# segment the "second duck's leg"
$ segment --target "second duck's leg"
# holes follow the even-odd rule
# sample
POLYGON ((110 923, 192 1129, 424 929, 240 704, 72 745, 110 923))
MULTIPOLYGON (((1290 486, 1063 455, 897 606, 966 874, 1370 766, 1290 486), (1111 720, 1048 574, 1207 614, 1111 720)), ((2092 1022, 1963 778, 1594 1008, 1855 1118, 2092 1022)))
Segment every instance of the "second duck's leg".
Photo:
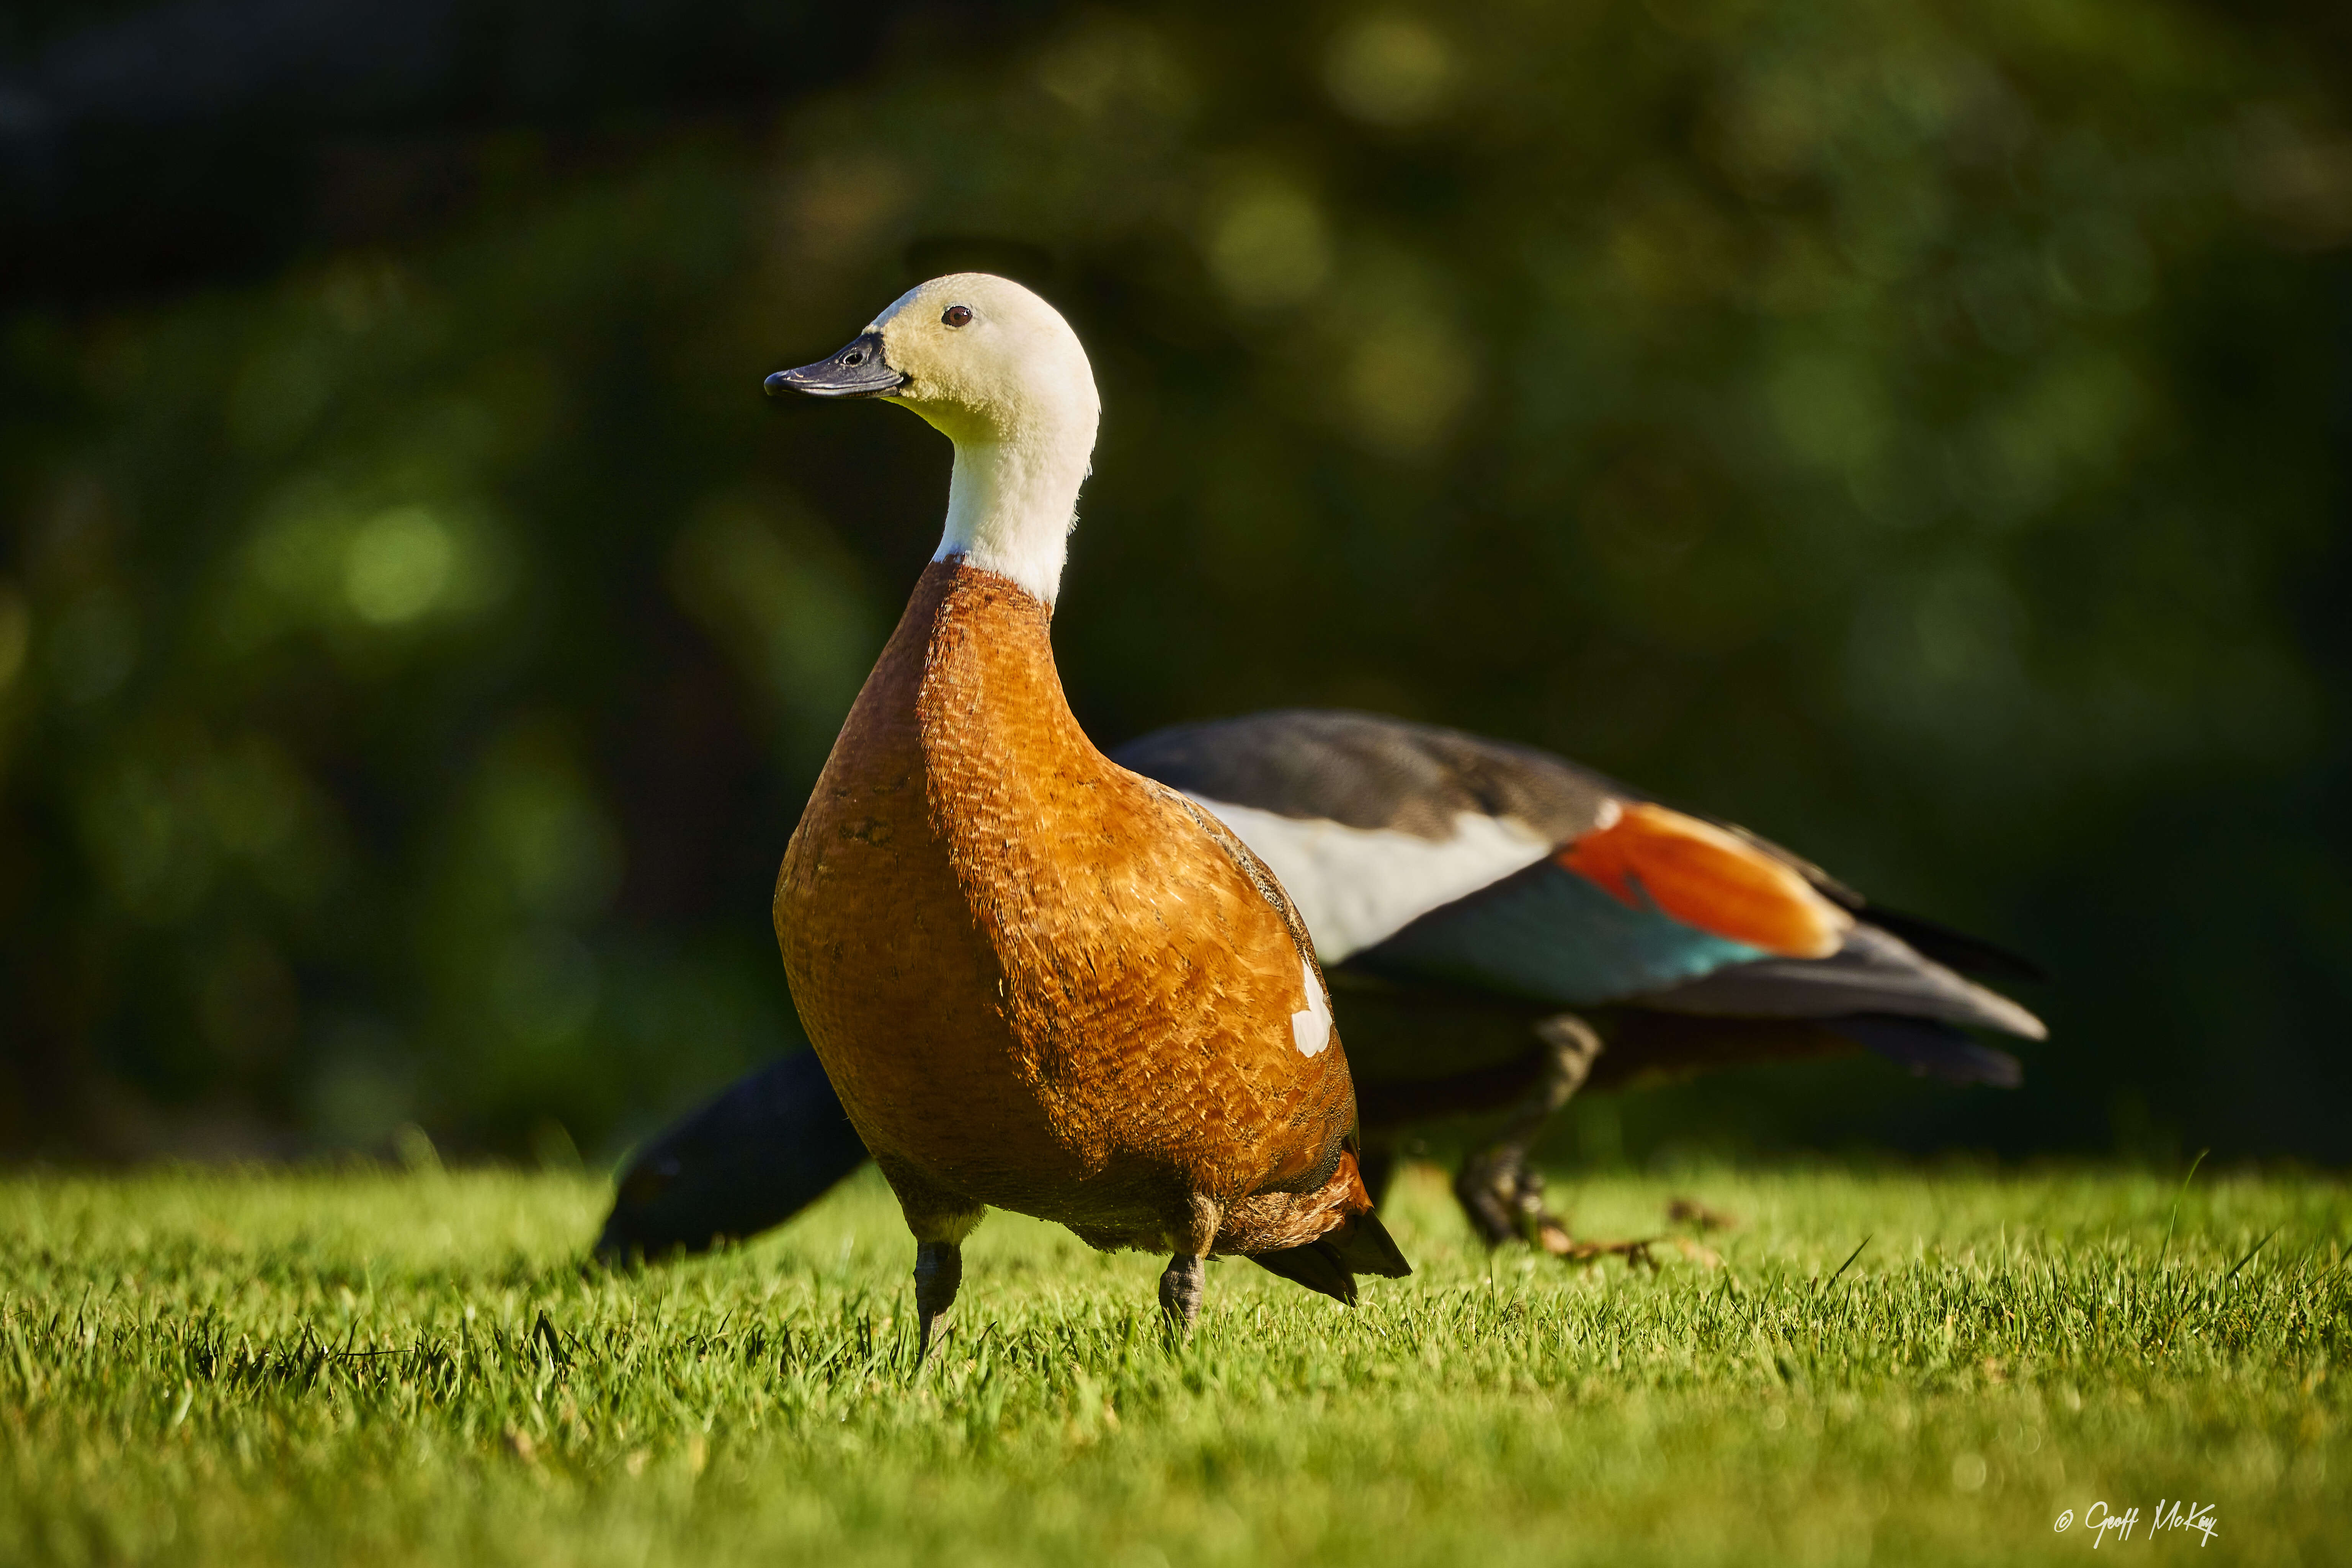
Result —
POLYGON ((1455 1194, 1474 1226, 1490 1247, 1518 1237, 1553 1251, 1565 1251, 1570 1244, 1566 1227, 1543 1208, 1540 1175, 1528 1167, 1528 1152, 1558 1112, 1584 1083, 1604 1044, 1589 1024, 1573 1014, 1563 1014, 1544 1019, 1534 1027, 1544 1054, 1537 1079, 1511 1108, 1497 1138, 1466 1156, 1454 1182, 1455 1194))

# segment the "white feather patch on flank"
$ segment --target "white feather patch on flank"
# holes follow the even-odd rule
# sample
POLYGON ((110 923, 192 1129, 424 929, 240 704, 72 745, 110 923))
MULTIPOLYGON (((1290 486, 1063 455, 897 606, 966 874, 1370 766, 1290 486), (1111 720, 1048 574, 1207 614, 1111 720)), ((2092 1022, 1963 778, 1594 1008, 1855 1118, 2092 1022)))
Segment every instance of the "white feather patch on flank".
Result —
POLYGON ((1327 1047, 1330 1037, 1332 1018, 1326 997, 1311 963, 1302 958, 1302 980, 1307 1005, 1305 1009, 1293 1014, 1290 1020, 1296 1045, 1303 1056, 1312 1058, 1327 1047))
POLYGON ((1454 837, 1437 841, 1396 830, 1355 828, 1322 819, 1303 819, 1194 795, 1273 869, 1307 928, 1322 963, 1330 964, 1388 938, 1412 921, 1539 860, 1554 847, 1548 839, 1517 821, 1467 811, 1457 816, 1454 837))

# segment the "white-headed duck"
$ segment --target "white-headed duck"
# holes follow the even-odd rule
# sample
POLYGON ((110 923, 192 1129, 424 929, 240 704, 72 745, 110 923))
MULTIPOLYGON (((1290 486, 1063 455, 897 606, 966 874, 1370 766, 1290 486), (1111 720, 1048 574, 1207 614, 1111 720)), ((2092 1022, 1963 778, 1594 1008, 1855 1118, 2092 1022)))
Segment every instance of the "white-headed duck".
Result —
POLYGON ((968 272, 919 285, 830 359, 769 377, 770 392, 882 398, 910 408, 955 443, 943 538, 844 726, 784 856, 772 919, 803 1024, 853 1125, 891 1184, 916 1240, 919 1355, 926 1354, 961 1281, 961 1244, 991 1206, 1059 1221, 1093 1246, 1165 1253, 1160 1304, 1182 1326, 1197 1314, 1207 1256, 1240 1254, 1309 1288, 1352 1301, 1355 1275, 1410 1272, 1374 1214, 1356 1158, 1354 1093, 1310 937, 1275 878, 1242 841, 1189 796, 1120 767, 1089 742, 1066 703, 1048 635, 1066 547, 1096 436, 1099 402, 1086 353, 1061 314, 1021 284, 968 272))

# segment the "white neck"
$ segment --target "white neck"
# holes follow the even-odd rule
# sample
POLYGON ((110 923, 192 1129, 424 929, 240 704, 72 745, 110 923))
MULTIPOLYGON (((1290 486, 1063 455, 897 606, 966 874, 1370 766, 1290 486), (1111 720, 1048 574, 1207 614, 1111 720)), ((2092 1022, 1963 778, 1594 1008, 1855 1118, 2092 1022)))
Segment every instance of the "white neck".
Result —
POLYGON ((1084 429, 1039 430, 1034 426, 1011 439, 958 439, 947 518, 934 562, 961 555, 970 565, 1011 578, 1050 607, 1055 601, 1078 492, 1087 474, 1094 431, 1089 418, 1084 429))

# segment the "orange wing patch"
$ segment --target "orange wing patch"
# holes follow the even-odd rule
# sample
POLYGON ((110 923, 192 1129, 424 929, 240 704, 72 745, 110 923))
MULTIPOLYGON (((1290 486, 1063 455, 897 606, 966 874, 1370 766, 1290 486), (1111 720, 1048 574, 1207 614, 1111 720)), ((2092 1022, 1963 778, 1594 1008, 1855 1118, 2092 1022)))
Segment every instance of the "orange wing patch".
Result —
POLYGON ((1703 931, 1787 957, 1822 958, 1837 952, 1853 918, 1817 892, 1801 874, 1722 829, 1653 803, 1628 804, 1614 823, 1588 833, 1554 855, 1556 863, 1591 880, 1631 907, 1641 903, 1636 887, 1666 915, 1703 931))

